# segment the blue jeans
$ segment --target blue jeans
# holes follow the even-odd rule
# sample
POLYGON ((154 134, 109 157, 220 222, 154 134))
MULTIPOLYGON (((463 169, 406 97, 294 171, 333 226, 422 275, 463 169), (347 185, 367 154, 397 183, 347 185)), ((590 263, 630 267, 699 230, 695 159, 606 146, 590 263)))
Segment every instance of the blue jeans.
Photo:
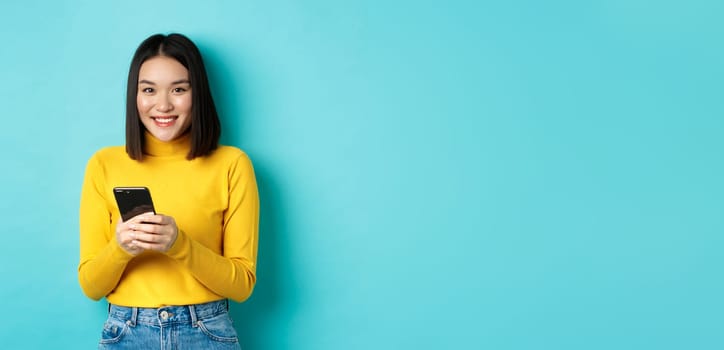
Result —
POLYGON ((228 300, 220 300, 213 302, 184 306, 169 306, 158 308, 145 308, 125 307, 114 305, 109 305, 109 315, 104 327, 98 349, 131 349, 135 350, 148 349, 176 350, 191 349, 241 349, 237 335, 228 313, 228 300))

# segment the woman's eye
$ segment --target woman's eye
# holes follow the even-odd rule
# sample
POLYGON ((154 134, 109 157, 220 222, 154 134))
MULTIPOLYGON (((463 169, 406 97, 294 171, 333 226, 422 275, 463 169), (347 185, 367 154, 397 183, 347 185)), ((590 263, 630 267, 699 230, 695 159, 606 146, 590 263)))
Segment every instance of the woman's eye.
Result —
POLYGON ((142 92, 147 93, 153 93, 154 89, 153 91, 153 88, 147 87, 148 88, 144 88, 143 87, 142 92))
POLYGON ((175 93, 182 93, 186 91, 186 89, 184 88, 176 87, 178 88, 174 88, 173 91, 175 93))

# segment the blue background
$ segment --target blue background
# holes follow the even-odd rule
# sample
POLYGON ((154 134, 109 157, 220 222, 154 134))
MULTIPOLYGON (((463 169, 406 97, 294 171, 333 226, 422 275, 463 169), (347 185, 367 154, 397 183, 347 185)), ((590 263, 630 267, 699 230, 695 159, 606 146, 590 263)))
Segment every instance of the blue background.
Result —
POLYGON ((0 277, 1 343, 5 349, 95 348, 107 305, 84 298, 77 282, 79 193, 86 161, 101 146, 123 144, 125 80, 133 50, 149 34, 179 31, 191 37, 203 51, 224 127, 223 142, 246 149, 255 163, 262 203, 258 284, 252 298, 231 308, 245 349, 724 349, 723 229, 724 183, 723 147, 724 1, 676 1, 630 0, 590 1, 307 1, 117 1, 19 1, 0 4, 1 208, 0 277))

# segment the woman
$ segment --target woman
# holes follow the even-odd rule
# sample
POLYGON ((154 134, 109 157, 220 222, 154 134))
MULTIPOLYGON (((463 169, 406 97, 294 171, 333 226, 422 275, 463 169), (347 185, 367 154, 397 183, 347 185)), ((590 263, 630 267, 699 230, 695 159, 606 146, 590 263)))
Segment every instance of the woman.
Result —
POLYGON ((247 155, 237 148, 219 145, 220 125, 199 50, 187 37, 179 34, 163 35, 150 36, 138 48, 132 60, 128 79, 126 119, 126 145, 101 149, 92 156, 87 165, 80 202, 80 249, 79 282, 85 294, 96 301, 105 296, 109 303, 109 316, 102 333, 99 349, 240 349, 238 338, 229 318, 227 298, 242 302, 249 297, 254 287, 257 251, 259 202, 253 167, 247 155), (164 214, 145 213, 123 222, 113 195, 113 187, 144 186, 150 189, 156 209, 164 214))

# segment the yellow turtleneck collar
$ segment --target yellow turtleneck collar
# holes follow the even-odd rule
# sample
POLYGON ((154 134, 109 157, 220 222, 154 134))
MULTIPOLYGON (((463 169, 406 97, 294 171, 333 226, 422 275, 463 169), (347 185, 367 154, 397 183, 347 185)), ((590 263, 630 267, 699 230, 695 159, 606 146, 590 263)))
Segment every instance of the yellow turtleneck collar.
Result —
POLYGON ((173 140, 166 142, 159 140, 146 130, 144 133, 144 154, 152 156, 186 156, 191 148, 191 138, 190 131, 173 140))

